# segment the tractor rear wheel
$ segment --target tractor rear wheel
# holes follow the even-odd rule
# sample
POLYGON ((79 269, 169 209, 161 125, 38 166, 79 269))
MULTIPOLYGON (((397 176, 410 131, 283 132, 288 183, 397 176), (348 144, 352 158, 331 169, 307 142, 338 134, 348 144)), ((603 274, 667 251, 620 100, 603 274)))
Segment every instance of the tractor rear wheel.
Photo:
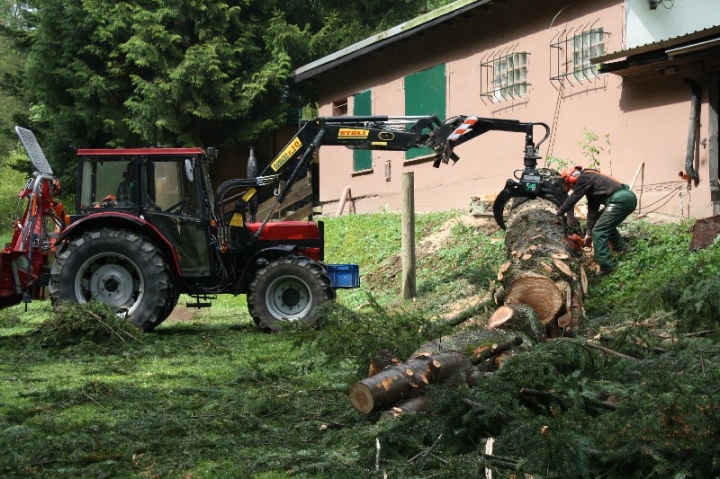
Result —
POLYGON ((248 309, 258 327, 269 332, 278 332, 291 323, 297 323, 309 328, 318 328, 318 306, 335 298, 335 293, 332 287, 331 281, 324 268, 311 259, 300 256, 289 256, 269 263, 257 273, 250 286, 250 291, 247 297, 248 309))
POLYGON ((142 236, 130 231, 105 228, 87 232, 81 236, 60 246, 51 270, 49 290, 54 303, 76 303, 83 304, 93 300, 109 304, 116 309, 118 316, 127 318, 129 322, 145 332, 150 331, 160 324, 171 313, 173 299, 167 266, 158 248, 142 236))

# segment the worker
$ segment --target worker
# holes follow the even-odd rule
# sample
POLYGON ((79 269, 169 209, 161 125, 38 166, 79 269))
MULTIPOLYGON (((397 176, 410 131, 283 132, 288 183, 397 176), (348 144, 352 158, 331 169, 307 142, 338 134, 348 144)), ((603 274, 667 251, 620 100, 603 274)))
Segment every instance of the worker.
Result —
MULTIPOLYGON (((115 203, 118 207, 131 207, 135 205, 136 199, 136 188, 139 186, 136 178, 136 165, 135 161, 131 161, 127 164, 125 172, 123 172, 123 181, 118 185, 115 203)), ((150 197, 146 191, 145 194, 145 207, 150 211, 161 211, 161 209, 150 197)))
POLYGON ((135 202, 135 189, 137 184, 136 179, 136 166, 134 160, 127 163, 125 172, 123 172, 123 181, 118 185, 116 199, 118 206, 132 206, 135 202))
POLYGON ((609 274, 616 268, 610 249, 611 245, 615 252, 627 252, 629 247, 616 228, 635 210, 637 203, 637 198, 627 185, 594 169, 586 169, 580 166, 564 168, 561 172, 561 177, 567 192, 573 191, 555 214, 562 216, 573 208, 576 203, 584 196, 587 198, 588 206, 586 230, 584 241, 585 246, 593 245, 594 257, 600 268, 595 276, 603 276, 609 274), (599 211, 602 204, 605 208, 599 211))

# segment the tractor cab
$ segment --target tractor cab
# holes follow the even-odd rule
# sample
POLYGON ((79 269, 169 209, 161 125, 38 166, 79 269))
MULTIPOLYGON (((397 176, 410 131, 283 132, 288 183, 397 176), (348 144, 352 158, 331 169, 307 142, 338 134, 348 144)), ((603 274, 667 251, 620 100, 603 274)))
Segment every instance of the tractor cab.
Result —
POLYGON ((80 218, 107 219, 115 216, 117 222, 125 220, 138 221, 160 235, 173 252, 183 277, 202 277, 211 274, 210 225, 215 223, 213 194, 207 174, 206 152, 199 148, 150 148, 146 149, 78 149, 79 166, 78 189, 76 199, 76 210, 80 214, 73 217, 75 221, 80 218))

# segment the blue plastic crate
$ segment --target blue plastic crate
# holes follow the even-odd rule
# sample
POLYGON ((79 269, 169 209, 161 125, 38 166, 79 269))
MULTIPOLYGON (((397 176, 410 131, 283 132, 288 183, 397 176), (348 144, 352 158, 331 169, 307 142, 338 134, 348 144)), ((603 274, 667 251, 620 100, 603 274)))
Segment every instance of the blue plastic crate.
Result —
POLYGON ((327 267, 327 271, 332 283, 333 287, 338 288, 356 288, 360 286, 360 281, 359 266, 356 264, 329 264, 327 267))

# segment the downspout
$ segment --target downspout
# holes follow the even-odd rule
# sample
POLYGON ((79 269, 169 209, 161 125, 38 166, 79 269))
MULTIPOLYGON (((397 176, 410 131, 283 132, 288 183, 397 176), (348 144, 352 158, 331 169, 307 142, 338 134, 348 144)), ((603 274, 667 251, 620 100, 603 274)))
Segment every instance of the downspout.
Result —
POLYGON ((695 154, 700 123, 700 104, 702 93, 702 87, 698 82, 690 78, 686 78, 684 83, 688 84, 692 91, 691 108, 689 129, 686 153, 685 170, 686 176, 694 181, 696 187, 699 182, 699 176, 694 167, 695 154))

